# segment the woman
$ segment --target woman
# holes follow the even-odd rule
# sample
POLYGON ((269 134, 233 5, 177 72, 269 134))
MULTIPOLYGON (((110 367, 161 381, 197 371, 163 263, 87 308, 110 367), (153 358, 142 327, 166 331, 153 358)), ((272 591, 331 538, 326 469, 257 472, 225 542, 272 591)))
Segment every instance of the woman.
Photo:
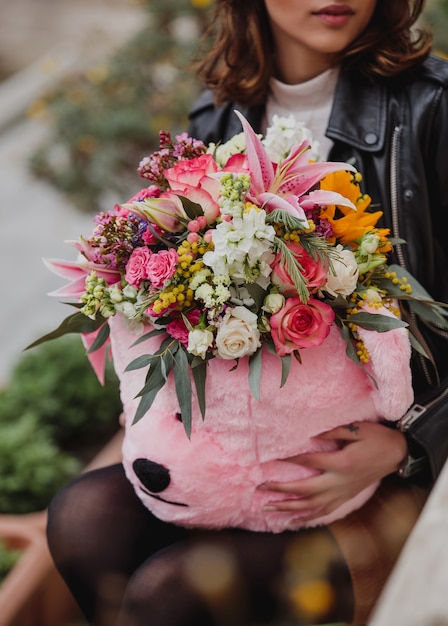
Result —
MULTIPOLYGON (((320 470, 316 476, 296 483, 271 483, 263 487, 291 495, 277 510, 307 511, 307 520, 328 513, 377 480, 384 479, 378 492, 361 510, 325 528, 275 535, 234 530, 214 532, 190 531, 156 520, 137 500, 119 465, 82 476, 57 496, 49 509, 48 541, 56 563, 87 618, 93 624, 185 626, 189 624, 301 624, 344 620, 359 626, 364 624, 422 507, 428 490, 440 471, 448 453, 448 422, 445 418, 448 375, 446 335, 430 325, 417 329, 433 360, 414 357, 413 370, 416 404, 395 429, 388 424, 357 423, 323 435, 342 444, 338 451, 297 456, 294 461, 320 470)), ((192 109, 190 134, 207 142, 226 140, 241 130, 233 109, 240 109, 257 131, 263 132, 274 114, 293 114, 310 128, 320 144, 321 158, 352 162, 363 175, 365 188, 384 213, 382 224, 408 243, 396 246, 396 260, 415 275, 436 300, 448 301, 448 287, 447 264, 441 219, 448 209, 448 179, 442 170, 447 160, 448 116, 448 64, 430 56, 429 36, 412 30, 423 9, 424 0, 331 0, 217 0, 213 28, 214 44, 199 63, 198 72, 209 89, 192 109)))

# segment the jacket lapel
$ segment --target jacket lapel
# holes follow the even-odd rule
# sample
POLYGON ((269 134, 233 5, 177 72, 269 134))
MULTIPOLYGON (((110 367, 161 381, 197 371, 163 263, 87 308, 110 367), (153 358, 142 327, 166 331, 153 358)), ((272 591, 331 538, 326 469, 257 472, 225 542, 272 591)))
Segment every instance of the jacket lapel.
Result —
POLYGON ((337 85, 332 110, 327 130, 325 135, 335 141, 342 141, 366 152, 376 152, 382 150, 385 142, 387 109, 386 102, 386 86, 377 83, 373 84, 367 79, 342 70, 337 85))

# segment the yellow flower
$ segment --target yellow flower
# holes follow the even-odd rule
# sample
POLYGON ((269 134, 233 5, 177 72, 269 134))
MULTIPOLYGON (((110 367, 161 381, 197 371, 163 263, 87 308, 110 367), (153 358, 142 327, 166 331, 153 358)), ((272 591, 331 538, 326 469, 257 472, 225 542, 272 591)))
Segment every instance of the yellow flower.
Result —
MULTIPOLYGON (((328 175, 322 180, 320 185, 321 189, 336 191, 353 202, 357 208, 356 212, 344 206, 331 205, 322 209, 321 217, 328 220, 331 224, 334 235, 342 244, 346 244, 358 240, 367 232, 373 229, 382 215, 382 211, 368 212, 371 201, 370 195, 362 193, 359 182, 363 179, 359 173, 354 175, 347 171, 339 171, 328 175)), ((390 229, 377 229, 377 233, 382 243, 381 251, 385 252, 390 245, 387 239, 390 229)))

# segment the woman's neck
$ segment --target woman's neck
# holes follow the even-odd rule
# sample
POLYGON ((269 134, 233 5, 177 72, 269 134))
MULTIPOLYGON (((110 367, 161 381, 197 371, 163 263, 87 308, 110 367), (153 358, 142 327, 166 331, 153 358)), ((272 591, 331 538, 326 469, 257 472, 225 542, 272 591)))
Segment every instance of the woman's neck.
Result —
POLYGON ((337 61, 334 54, 316 54, 316 52, 300 46, 299 50, 293 45, 289 45, 283 42, 277 46, 275 58, 275 78, 287 84, 293 85, 309 81, 337 64, 337 61))
POLYGON ((327 70, 333 67, 333 63, 316 63, 312 65, 305 62, 298 63, 291 57, 283 59, 283 61, 277 58, 277 61, 275 67, 275 78, 286 84, 295 85, 306 82, 325 72, 327 70))

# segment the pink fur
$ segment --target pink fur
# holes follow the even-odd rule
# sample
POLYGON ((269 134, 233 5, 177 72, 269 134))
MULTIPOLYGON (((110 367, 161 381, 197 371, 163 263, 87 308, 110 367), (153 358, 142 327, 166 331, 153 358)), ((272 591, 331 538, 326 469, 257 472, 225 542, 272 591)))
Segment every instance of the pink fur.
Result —
POLYGON ((373 485, 333 513, 310 523, 297 521, 298 513, 262 512, 266 502, 290 497, 257 490, 257 486, 268 480, 298 480, 310 475, 312 470, 279 459, 307 451, 331 449, 331 444, 314 438, 319 433, 356 420, 398 419, 412 403, 409 339, 405 328, 383 333, 360 331, 371 356, 368 368, 376 382, 377 388, 367 374, 345 355, 345 344, 335 326, 322 346, 301 350, 302 364, 293 359, 291 371, 285 386, 280 390, 280 361, 264 349, 260 402, 250 392, 247 379, 248 365, 244 358, 233 372, 234 362, 214 359, 209 362, 206 391, 207 411, 203 422, 195 398, 192 434, 189 441, 177 416, 179 410, 172 375, 157 396, 150 410, 138 423, 131 425, 139 401, 135 397, 144 383, 145 369, 124 373, 125 366, 138 355, 155 352, 161 339, 155 338, 129 349, 136 337, 127 331, 118 316, 109 320, 115 367, 121 381, 121 392, 126 418, 126 431, 123 449, 123 460, 126 473, 143 503, 159 518, 183 525, 216 528, 228 526, 275 532, 331 522, 358 508, 373 494, 378 485, 373 485), (161 501, 144 492, 142 484, 134 472, 133 463, 137 459, 148 459, 164 466, 170 472, 170 483, 166 489, 154 494, 171 502, 161 501))

